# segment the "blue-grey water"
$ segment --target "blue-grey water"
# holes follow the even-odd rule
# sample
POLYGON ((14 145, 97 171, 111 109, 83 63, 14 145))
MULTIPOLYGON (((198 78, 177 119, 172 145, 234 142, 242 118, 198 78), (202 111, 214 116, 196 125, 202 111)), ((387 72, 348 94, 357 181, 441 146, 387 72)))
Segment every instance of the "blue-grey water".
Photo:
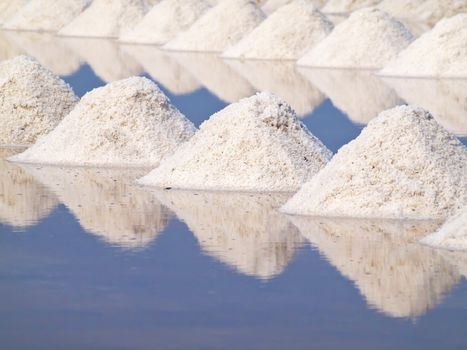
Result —
MULTIPOLYGON (((389 349, 467 349, 467 296, 467 255, 434 250, 416 243, 417 238, 435 230, 439 222, 412 222, 291 218, 275 211, 287 196, 177 191, 151 191, 132 184, 139 172, 131 171, 22 167, 0 160, 0 350, 169 349, 389 349)), ((334 152, 357 136, 365 123, 380 111, 402 103, 415 103, 433 111, 445 127, 460 136, 467 134, 467 81, 383 81, 363 72, 296 71, 286 64, 231 62, 201 55, 166 55, 155 48, 123 46, 104 40, 58 39, 35 33, 0 33, 0 61, 21 53, 29 53, 66 80, 79 96, 108 82, 139 74, 155 80, 178 108, 197 125, 228 104, 259 90, 271 90, 291 102, 308 128, 334 152)), ((2 150, 1 159, 16 151, 2 150)))

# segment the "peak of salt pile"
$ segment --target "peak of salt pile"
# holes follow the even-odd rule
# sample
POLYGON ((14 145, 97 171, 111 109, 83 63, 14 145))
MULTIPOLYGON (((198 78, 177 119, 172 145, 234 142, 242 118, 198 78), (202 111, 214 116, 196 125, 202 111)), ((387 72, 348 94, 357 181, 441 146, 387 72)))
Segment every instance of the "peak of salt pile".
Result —
POLYGON ((302 56, 306 51, 313 47, 330 33, 333 29, 333 25, 320 11, 315 8, 310 0, 295 0, 275 11, 250 33, 234 46, 225 51, 221 56, 232 58, 269 59, 284 59, 295 60, 302 56))
POLYGON ((424 34, 415 41, 382 69, 378 74, 388 76, 434 77, 467 78, 467 13, 463 13, 452 17, 443 19, 430 31, 424 34))
POLYGON ((131 30, 141 21, 148 10, 147 3, 143 0, 94 0, 89 7, 69 24, 59 31, 60 35, 72 36, 95 37, 120 37, 131 30))
POLYGON ((5 0, 0 2, 0 24, 2 24, 9 20, 9 19, 13 16, 23 7, 31 0, 5 0))
POLYGON ((130 31, 121 36, 119 40, 123 42, 150 44, 164 44, 171 40, 178 34, 186 30, 211 7, 209 0, 164 0, 154 6, 138 24, 130 31))
POLYGON ((50 132, 77 103, 77 98, 69 85, 42 66, 35 60, 26 56, 19 56, 13 59, 0 63, 0 145, 29 145, 35 143, 38 138, 50 132))
POLYGON ((3 25, 4 29, 17 30, 24 30, 47 31, 56 32, 69 23, 83 11, 89 5, 89 0, 62 0, 58 1, 44 0, 31 0, 3 25))
POLYGON ((410 106, 400 106, 383 112, 379 116, 372 120, 356 139, 341 148, 326 167, 300 189, 281 209, 287 213, 303 215, 345 217, 363 217, 429 219, 440 219, 445 218, 467 203, 467 149, 460 141, 440 126, 428 111, 410 106))
POLYGON ((366 8, 355 12, 346 20, 335 27, 331 33, 301 58, 296 64, 304 66, 351 68, 380 68, 396 57, 398 53, 407 47, 413 40, 412 36, 402 24, 384 12, 373 8, 366 8))
POLYGON ((428 245, 438 248, 442 248, 452 250, 467 250, 467 206, 451 217, 442 225, 440 229, 436 232, 422 239, 421 242, 428 245))
POLYGON ((378 4, 382 0, 328 0, 321 10, 326 13, 341 14, 348 13, 367 7, 373 6, 378 4))
POLYGON ((187 30, 181 33, 164 46, 165 49, 183 51, 196 51, 221 52, 229 48, 238 42, 255 28, 258 24, 262 22, 266 16, 262 10, 252 0, 222 0, 214 7, 208 11, 202 16, 187 30))
POLYGON ((160 166, 138 181, 149 186, 197 189, 259 191, 293 191, 319 171, 330 160, 331 152, 307 130, 306 126, 299 121, 290 106, 270 93, 260 93, 230 105, 214 115, 200 126, 200 129, 191 140, 181 147, 170 157, 161 162, 160 166))
POLYGON ((67 115, 57 127, 32 147, 20 154, 11 158, 11 160, 27 163, 109 166, 133 166, 146 167, 158 165, 161 159, 172 153, 180 144, 186 141, 193 135, 195 128, 170 102, 160 89, 151 81, 145 78, 134 77, 115 82, 87 93, 68 116, 67 115))

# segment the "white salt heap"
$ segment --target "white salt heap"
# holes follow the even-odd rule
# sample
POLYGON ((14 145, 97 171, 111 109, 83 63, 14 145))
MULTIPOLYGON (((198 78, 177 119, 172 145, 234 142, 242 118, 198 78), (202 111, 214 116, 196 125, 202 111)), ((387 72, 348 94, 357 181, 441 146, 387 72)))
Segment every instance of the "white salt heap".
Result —
POLYGON ((12 30, 22 30, 47 31, 56 32, 66 25, 81 13, 89 4, 89 0, 62 0, 58 1, 44 0, 31 0, 3 25, 4 28, 12 30))
POLYGON ((160 166, 139 181, 140 183, 158 187, 167 187, 197 189, 261 191, 293 191, 319 171, 330 159, 331 153, 318 139, 314 137, 298 119, 290 106, 270 93, 260 93, 230 105, 210 118, 201 125, 199 130, 191 140, 177 150, 174 154, 163 161, 160 166))
POLYGON ((125 34, 120 37, 120 42, 128 42, 148 44, 164 44, 171 40, 178 34, 186 30, 211 7, 209 0, 164 0, 152 8, 146 15, 141 22, 138 23, 134 29, 125 34))
MULTIPOLYGON (((281 7, 290 3, 296 0, 266 0, 266 1, 262 7, 262 10, 268 15, 272 13, 281 7)), ((310 0, 311 3, 318 8, 322 7, 326 1, 327 0, 310 0)))
POLYGON ((366 7, 377 5, 381 0, 328 0, 325 5, 322 9, 323 12, 328 13, 340 14, 352 12, 366 7))
POLYGON ((452 250, 467 250, 467 205, 446 221, 438 231, 422 239, 421 242, 428 245, 438 248, 442 248, 452 250))
POLYGON ((301 58, 296 64, 304 66, 351 68, 380 68, 396 57, 399 52, 407 47, 413 39, 411 35, 402 24, 382 11, 376 9, 368 8, 354 12, 348 19, 336 26, 332 33, 324 39, 301 58))
POLYGON ((246 35, 252 31, 266 16, 253 0, 222 0, 213 8, 208 11, 200 18, 186 31, 180 34, 174 39, 166 44, 164 48, 171 50, 221 52, 229 48, 238 42, 246 35))
POLYGON ((399 54, 396 58, 389 62, 379 74, 389 76, 435 77, 467 78, 467 13, 463 13, 452 17, 443 19, 430 31, 424 34, 399 54))
POLYGON ((110 166, 134 166, 145 167, 158 165, 161 159, 173 152, 175 148, 193 135, 195 128, 170 102, 154 83, 145 78, 133 77, 128 79, 115 82, 87 93, 72 112, 49 134, 28 150, 12 158, 12 160, 27 163, 110 166))
POLYGON ((13 59, 0 63, 0 145, 29 145, 35 143, 39 137, 48 133, 61 121, 64 116, 70 112, 77 102, 77 98, 69 85, 42 66, 35 60, 26 56, 19 56, 13 59))
POLYGON ((26 5, 30 0, 4 0, 0 1, 0 24, 4 23, 17 13, 20 9, 26 5))
POLYGON ((148 10, 148 6, 145 0, 94 0, 90 6, 80 15, 74 20, 62 29, 59 33, 60 35, 94 37, 120 37, 131 30, 141 21, 148 10))
POLYGON ((272 14, 250 33, 238 43, 224 52, 221 56, 232 58, 275 59, 286 59, 295 60, 302 56, 307 50, 313 47, 330 33, 333 28, 333 24, 318 10, 314 7, 310 0, 295 0, 280 8, 272 14))
POLYGON ((460 141, 441 127, 429 113, 422 109, 409 106, 400 106, 383 112, 379 116, 372 120, 356 139, 342 147, 326 167, 300 189, 281 209, 287 213, 303 215, 345 217, 364 217, 430 219, 443 219, 467 203, 467 149, 460 141))

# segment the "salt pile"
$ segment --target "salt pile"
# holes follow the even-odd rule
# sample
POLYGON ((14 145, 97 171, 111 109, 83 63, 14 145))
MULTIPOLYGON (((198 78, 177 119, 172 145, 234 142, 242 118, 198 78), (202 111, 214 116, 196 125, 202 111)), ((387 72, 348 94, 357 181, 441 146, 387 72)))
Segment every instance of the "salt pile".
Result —
POLYGON ((389 62, 379 74, 389 76, 435 77, 440 77, 467 78, 467 13, 463 13, 453 17, 443 19, 430 31, 424 34, 399 54, 396 58, 389 62))
POLYGON ((77 98, 68 84, 43 67, 35 60, 26 56, 19 56, 13 59, 0 63, 0 145, 29 145, 35 143, 39 137, 48 133, 61 121, 64 116, 70 112, 77 102, 77 98))
POLYGON ((424 314, 441 302, 443 297, 460 279, 458 271, 439 254, 431 248, 418 244, 417 239, 437 227, 434 222, 414 221, 336 219, 293 217, 292 221, 316 249, 344 276, 354 283, 370 307, 375 309, 388 316, 400 318, 413 318, 424 314))
POLYGON ((302 56, 306 51, 313 47, 330 33, 333 28, 333 24, 318 10, 313 5, 310 0, 295 0, 280 8, 272 14, 250 33, 238 43, 224 52, 221 56, 232 58, 275 59, 284 59, 295 60, 302 56))
POLYGON ((178 34, 186 30, 211 7, 209 0, 164 0, 152 8, 141 21, 137 24, 135 28, 120 37, 120 41, 125 42, 130 42, 148 44, 164 44, 173 39, 178 34))
POLYGON ((412 35, 408 32, 402 24, 382 11, 370 8, 366 8, 355 12, 346 20, 335 27, 332 33, 324 39, 301 58, 296 64, 306 66, 352 68, 370 68, 368 69, 380 68, 396 57, 398 53, 407 47, 413 39, 412 35))
POLYGON ((376 5, 382 0, 328 0, 325 5, 321 10, 326 13, 341 14, 348 13, 367 7, 376 5))
POLYGON ((190 230, 197 239, 201 248, 205 253, 234 268, 243 274, 263 280, 268 280, 280 274, 287 266, 293 258, 296 250, 303 240, 297 229, 288 221, 287 217, 276 210, 286 199, 288 195, 280 194, 253 194, 249 193, 201 192, 168 190, 155 192, 157 199, 174 211, 178 218, 186 223, 190 230))
POLYGON ((421 242, 434 247, 452 250, 467 250, 467 206, 458 211, 459 212, 448 219, 438 231, 422 239, 421 242))
POLYGON ((31 0, 3 25, 4 29, 17 30, 49 31, 56 32, 75 18, 88 6, 89 2, 88 0, 62 0, 58 1, 42 0, 31 0))
POLYGON ((5 1, 5 0, 1 2, 0 3, 0 24, 4 23, 13 16, 23 7, 31 0, 9 0, 5 1))
POLYGON ((143 184, 159 187, 166 187, 200 189, 258 191, 293 191, 319 171, 330 159, 331 153, 318 139, 314 137, 298 119, 289 105, 270 93, 260 93, 230 105, 212 116, 200 126, 200 129, 191 140, 181 147, 170 157, 161 162, 161 165, 139 181, 143 184))
POLYGON ((422 109, 409 106, 399 106, 381 113, 377 118, 373 119, 357 138, 341 148, 326 167, 300 189, 281 209, 287 213, 305 215, 343 217, 363 217, 429 219, 444 219, 467 203, 467 149, 453 136, 441 127, 429 113, 422 109))
POLYGON ((252 31, 266 16, 258 6, 252 0, 221 0, 219 4, 207 12, 200 18, 186 31, 180 34, 174 39, 166 44, 163 48, 171 50, 221 52, 229 48, 238 42, 246 35, 252 31))
MULTIPOLYGON (((281 7, 290 3, 296 0, 267 0, 263 6, 262 5, 262 10, 268 15, 272 13, 281 7)), ((326 1, 327 0, 310 0, 311 3, 315 6, 319 8, 323 6, 326 1)))
POLYGON ((59 35, 93 37, 120 37, 131 30, 141 21, 148 10, 145 0, 94 0, 90 6, 80 15, 74 20, 62 29, 59 33, 59 35))
POLYGON ((29 163, 104 166, 137 166, 142 167, 157 166, 161 159, 173 152, 175 148, 190 138, 195 131, 193 124, 184 117, 176 108, 171 105, 169 100, 154 83, 145 78, 133 77, 128 79, 112 83, 87 93, 69 115, 49 134, 32 147, 11 159, 18 162, 29 163))

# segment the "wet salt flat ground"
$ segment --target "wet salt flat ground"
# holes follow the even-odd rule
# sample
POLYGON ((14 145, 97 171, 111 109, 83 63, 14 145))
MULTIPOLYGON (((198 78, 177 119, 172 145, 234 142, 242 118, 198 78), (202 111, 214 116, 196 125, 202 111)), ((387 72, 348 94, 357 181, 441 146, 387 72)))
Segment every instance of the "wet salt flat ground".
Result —
MULTIPOLYGON (((466 349, 465 325, 467 321, 467 254, 439 251, 417 244, 415 240, 434 230, 439 223, 366 220, 313 219, 288 217, 275 210, 288 196, 151 190, 132 185, 140 171, 20 167, 2 160, 16 150, 1 150, 0 171, 0 349, 364 349, 466 349)), ((467 135, 467 81, 458 80, 380 80, 367 72, 311 70, 297 72, 289 63, 224 61, 208 55, 168 54, 146 46, 120 46, 108 40, 60 39, 34 33, 0 32, 0 60, 27 52, 70 83, 80 97, 92 88, 136 74, 155 79, 174 104, 197 125, 231 102, 260 90, 272 90, 293 105, 309 129, 334 151, 357 136, 364 124, 380 111, 405 102, 416 103, 436 113, 442 125, 459 135, 467 135)))

